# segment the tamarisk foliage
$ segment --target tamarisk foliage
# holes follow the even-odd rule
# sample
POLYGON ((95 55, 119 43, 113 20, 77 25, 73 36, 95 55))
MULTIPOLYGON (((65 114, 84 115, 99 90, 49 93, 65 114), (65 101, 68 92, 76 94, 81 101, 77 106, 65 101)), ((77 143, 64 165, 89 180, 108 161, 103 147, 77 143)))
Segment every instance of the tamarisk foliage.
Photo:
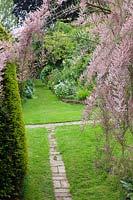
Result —
MULTIPOLYGON (((112 136, 121 148, 121 153, 120 166, 119 172, 123 170, 123 175, 127 174, 129 170, 133 178, 132 164, 131 166, 132 160, 132 150, 133 146, 128 144, 127 141, 128 135, 133 136, 133 35, 132 37, 133 29, 133 2, 130 0, 121 0, 123 1, 116 0, 106 1, 106 6, 108 2, 108 7, 110 11, 110 14, 103 12, 97 13, 97 15, 93 13, 89 18, 95 27, 92 31, 93 34, 99 35, 100 39, 100 43, 94 52, 91 62, 83 76, 87 76, 88 83, 92 80, 94 76, 97 76, 97 83, 94 91, 91 96, 87 100, 87 106, 84 115, 85 118, 89 116, 93 106, 97 104, 101 108, 102 112, 102 124, 104 128, 106 140, 105 149, 106 154, 112 164, 112 159, 111 154, 112 152, 111 141, 112 136)), ((83 15, 86 11, 88 1, 82 0, 81 2, 83 15)), ((99 7, 100 11, 101 4, 93 2, 95 6, 99 7)))
POLYGON ((29 66, 30 66, 32 70, 32 63, 34 63, 35 58, 35 54, 33 53, 32 42, 37 42, 41 40, 41 37, 43 33, 43 27, 47 18, 48 18, 50 14, 48 10, 49 2, 45 0, 41 7, 34 12, 30 12, 27 16, 22 26, 13 30, 12 35, 14 39, 14 43, 9 43, 8 41, 4 42, 0 42, 0 52, 1 56, 0 63, 0 95, 2 92, 2 71, 6 65, 7 62, 11 62, 14 61, 18 63, 19 69, 19 79, 20 81, 26 79, 30 72, 29 70, 29 66))

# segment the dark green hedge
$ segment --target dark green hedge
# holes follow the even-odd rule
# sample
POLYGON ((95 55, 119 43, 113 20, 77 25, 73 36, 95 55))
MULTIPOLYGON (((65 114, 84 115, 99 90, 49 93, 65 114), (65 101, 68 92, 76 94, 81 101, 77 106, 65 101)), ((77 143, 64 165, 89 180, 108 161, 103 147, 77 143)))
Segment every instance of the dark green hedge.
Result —
POLYGON ((21 100, 20 99, 17 82, 16 79, 16 72, 15 68, 16 68, 15 64, 8 64, 6 67, 4 75, 3 86, 3 101, 1 105, 0 114, 0 198, 1 200, 12 199, 18 199, 22 182, 26 169, 26 156, 25 137, 25 133, 24 124, 22 120, 21 100))
POLYGON ((3 95, 1 99, 0 100, 0 200, 19 200, 20 198, 21 187, 26 170, 27 157, 25 141, 25 131, 24 124, 22 118, 22 114, 21 103, 16 75, 16 66, 13 62, 12 64, 7 64, 6 68, 4 70, 2 85, 3 85, 3 95))

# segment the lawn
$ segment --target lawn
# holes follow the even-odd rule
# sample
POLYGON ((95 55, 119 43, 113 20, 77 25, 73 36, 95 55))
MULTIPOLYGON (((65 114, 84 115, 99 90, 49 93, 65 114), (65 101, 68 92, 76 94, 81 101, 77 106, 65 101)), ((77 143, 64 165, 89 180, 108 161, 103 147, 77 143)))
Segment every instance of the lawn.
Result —
POLYGON ((77 124, 72 126, 64 126, 56 128, 56 135, 59 149, 62 154, 63 158, 66 168, 68 179, 71 186, 71 191, 73 199, 74 200, 118 200, 122 199, 121 194, 122 196, 122 189, 120 185, 115 176, 108 176, 103 169, 96 170, 94 163, 95 158, 96 160, 96 154, 95 145, 99 145, 103 144, 96 140, 95 135, 96 134, 100 136, 101 132, 102 132, 100 126, 93 128, 89 125, 87 127, 84 131, 80 132, 80 128, 77 124))
POLYGON ((61 101, 49 90, 45 88, 41 82, 42 81, 36 81, 35 88, 35 92, 34 97, 35 98, 26 100, 23 104, 23 108, 24 118, 26 124, 41 124, 46 123, 59 122, 76 121, 81 120, 82 115, 84 107, 83 105, 65 103, 61 101))
MULTIPOLYGON (((59 149, 63 157, 66 168, 68 179, 70 183, 73 200, 121 200, 123 196, 123 191, 118 180, 115 176, 107 174, 104 169, 101 168, 97 169, 94 162, 97 158, 97 153, 94 147, 102 145, 102 140, 96 140, 95 134, 99 135, 100 139, 102 132, 100 126, 94 127, 89 126, 88 124, 84 131, 80 131, 80 125, 73 125, 71 126, 64 126, 56 128, 56 135, 59 149)), ((28 156, 28 170, 26 178, 24 183, 23 196, 23 200, 54 200, 52 180, 51 179, 51 173, 49 163, 49 155, 47 134, 45 129, 39 129, 27 129, 28 156)), ((76 121, 81 120, 81 118, 84 107, 83 105, 78 105, 65 103, 60 101, 50 90, 46 89, 40 81, 36 81, 35 94, 33 99, 26 100, 23 104, 23 109, 24 117, 26 124, 37 124, 57 122, 76 121)), ((119 155, 119 150, 117 147, 116 151, 119 155)), ((102 155, 98 155, 100 159, 102 155)))
POLYGON ((37 128, 39 129, 27 129, 27 134, 26 134, 28 150, 28 165, 27 174, 24 181, 23 193, 22 196, 23 196, 22 200, 54 200, 53 186, 52 183, 52 177, 50 169, 49 160, 49 149, 48 144, 47 133, 45 129, 37 128))

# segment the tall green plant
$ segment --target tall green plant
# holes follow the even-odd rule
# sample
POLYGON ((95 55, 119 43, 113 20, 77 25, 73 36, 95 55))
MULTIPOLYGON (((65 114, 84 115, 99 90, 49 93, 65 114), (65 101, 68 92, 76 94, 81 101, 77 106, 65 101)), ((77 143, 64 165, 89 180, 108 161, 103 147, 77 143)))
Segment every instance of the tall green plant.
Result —
MULTIPOLYGON (((16 67, 15 63, 8 63, 4 69, 3 71, 2 80, 2 94, 0 102, 0 200, 18 200, 20 196, 21 187, 26 170, 26 155, 25 134, 25 130, 23 121, 22 117, 21 100, 20 98, 18 86, 16 74, 16 67)), ((4 38, 6 34, 5 33, 7 32, 1 31, 0 32, 0 38, 4 38)))
POLYGON ((26 154, 25 137, 25 133, 24 124, 22 119, 22 115, 21 104, 16 77, 16 68, 15 64, 8 64, 6 67, 3 77, 4 78, 3 83, 3 99, 0 106, 0 181, 0 198, 1 200, 12 199, 18 199, 18 198, 20 191, 22 182, 26 169, 26 154))

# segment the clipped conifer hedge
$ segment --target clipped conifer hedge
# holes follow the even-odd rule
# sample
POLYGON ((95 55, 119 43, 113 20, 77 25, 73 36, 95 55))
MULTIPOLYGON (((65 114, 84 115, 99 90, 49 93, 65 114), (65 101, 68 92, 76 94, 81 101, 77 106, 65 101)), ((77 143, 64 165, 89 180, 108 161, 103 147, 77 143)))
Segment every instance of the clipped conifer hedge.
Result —
MULTIPOLYGON (((3 87, 2 97, 0 100, 0 200, 19 200, 20 198, 21 187, 26 170, 27 157, 25 139, 25 130, 23 121, 22 116, 21 101, 19 93, 18 85, 16 77, 16 67, 15 63, 8 63, 4 70, 2 83, 3 87)), ((10 38, 5 30, 0 26, 0 40, 4 39, 2 38, 8 39, 10 38)))

